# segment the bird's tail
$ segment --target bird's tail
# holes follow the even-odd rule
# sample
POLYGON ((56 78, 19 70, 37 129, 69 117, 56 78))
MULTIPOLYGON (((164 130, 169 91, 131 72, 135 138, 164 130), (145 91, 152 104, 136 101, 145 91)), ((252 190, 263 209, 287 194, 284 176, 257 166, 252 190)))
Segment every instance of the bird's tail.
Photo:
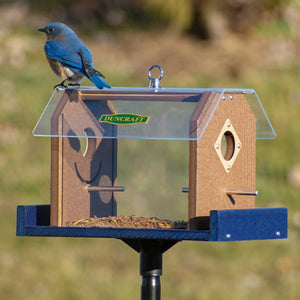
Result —
POLYGON ((94 83, 97 88, 102 89, 103 87, 110 88, 112 87, 104 81, 101 77, 105 78, 105 76, 101 73, 93 68, 87 75, 90 80, 94 83))
POLYGON ((94 83, 97 88, 102 89, 103 87, 110 88, 112 87, 108 84, 96 74, 93 74, 89 79, 94 83))

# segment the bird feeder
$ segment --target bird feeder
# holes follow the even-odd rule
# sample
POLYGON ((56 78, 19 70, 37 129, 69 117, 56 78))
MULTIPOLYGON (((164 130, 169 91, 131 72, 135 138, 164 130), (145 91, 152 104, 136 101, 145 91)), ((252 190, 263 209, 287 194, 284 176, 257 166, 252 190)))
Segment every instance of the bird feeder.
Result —
MULTIPOLYGON (((161 260, 161 254, 178 241, 183 240, 229 241, 267 239, 281 239, 287 237, 287 208, 255 208, 255 199, 258 194, 256 187, 256 139, 273 139, 276 135, 264 109, 254 89, 204 89, 162 88, 158 78, 152 78, 149 69, 150 88, 114 88, 101 90, 90 87, 57 88, 32 133, 36 136, 51 137, 51 200, 49 205, 18 207, 17 235, 59 236, 110 237, 121 239, 139 252, 146 253, 146 244, 152 240, 150 253, 155 248, 158 254, 157 261, 161 260), (162 229, 94 227, 83 227, 69 226, 70 222, 87 218, 118 217, 117 193, 126 193, 130 189, 117 181, 118 167, 118 141, 125 140, 168 140, 187 141, 189 157, 187 185, 178 190, 178 194, 186 196, 185 212, 187 226, 183 229, 162 229)), ((144 266, 145 275, 149 270, 145 261, 144 266)), ((136 156, 144 155, 136 149, 136 156)))

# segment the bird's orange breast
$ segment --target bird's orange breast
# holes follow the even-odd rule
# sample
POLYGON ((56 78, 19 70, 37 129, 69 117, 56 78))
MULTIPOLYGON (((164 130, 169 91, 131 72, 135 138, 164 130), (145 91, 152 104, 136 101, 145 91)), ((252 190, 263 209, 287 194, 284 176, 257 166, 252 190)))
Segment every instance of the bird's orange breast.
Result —
POLYGON ((62 78, 63 79, 67 79, 67 77, 62 67, 62 64, 58 61, 48 56, 47 55, 47 59, 49 63, 49 64, 56 75, 62 78))
POLYGON ((58 40, 64 35, 62 35, 62 34, 55 37, 50 37, 48 36, 47 38, 47 42, 54 40, 58 40))

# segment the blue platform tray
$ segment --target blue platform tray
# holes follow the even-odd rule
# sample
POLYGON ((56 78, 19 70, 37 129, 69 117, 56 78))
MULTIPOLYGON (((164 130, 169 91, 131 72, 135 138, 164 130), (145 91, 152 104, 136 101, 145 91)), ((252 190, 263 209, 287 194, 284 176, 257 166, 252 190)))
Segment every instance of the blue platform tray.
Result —
POLYGON ((123 240, 128 239, 159 239, 179 241, 183 240, 206 241, 231 241, 254 240, 277 239, 283 239, 287 238, 287 217, 288 213, 286 208, 266 208, 250 209, 228 210, 217 210, 211 211, 209 221, 209 230, 170 229, 114 228, 88 227, 62 227, 50 226, 50 205, 26 205, 17 207, 17 236, 64 237, 79 237, 102 238, 114 238, 123 240))

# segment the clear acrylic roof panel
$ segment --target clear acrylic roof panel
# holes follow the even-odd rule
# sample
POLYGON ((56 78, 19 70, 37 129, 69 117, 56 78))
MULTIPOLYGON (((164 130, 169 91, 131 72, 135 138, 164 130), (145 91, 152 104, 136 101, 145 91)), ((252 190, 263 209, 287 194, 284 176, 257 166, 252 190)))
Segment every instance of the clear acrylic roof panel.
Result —
MULTIPOLYGON (((57 137, 82 137, 139 139, 190 140, 202 138, 206 125, 197 137, 190 135, 190 119, 199 102, 204 101, 205 97, 202 97, 205 92, 215 92, 218 96, 217 106, 225 93, 243 93, 256 118, 256 138, 261 139, 271 139, 276 137, 274 130, 255 91, 251 89, 191 89, 161 88, 157 89, 149 88, 116 88, 100 90, 95 88, 80 87, 66 89, 60 88, 56 89, 33 131, 34 136, 57 137), (71 101, 64 96, 75 91, 82 95, 82 101, 71 101)), ((207 120, 207 126, 213 114, 214 109, 207 120)))

